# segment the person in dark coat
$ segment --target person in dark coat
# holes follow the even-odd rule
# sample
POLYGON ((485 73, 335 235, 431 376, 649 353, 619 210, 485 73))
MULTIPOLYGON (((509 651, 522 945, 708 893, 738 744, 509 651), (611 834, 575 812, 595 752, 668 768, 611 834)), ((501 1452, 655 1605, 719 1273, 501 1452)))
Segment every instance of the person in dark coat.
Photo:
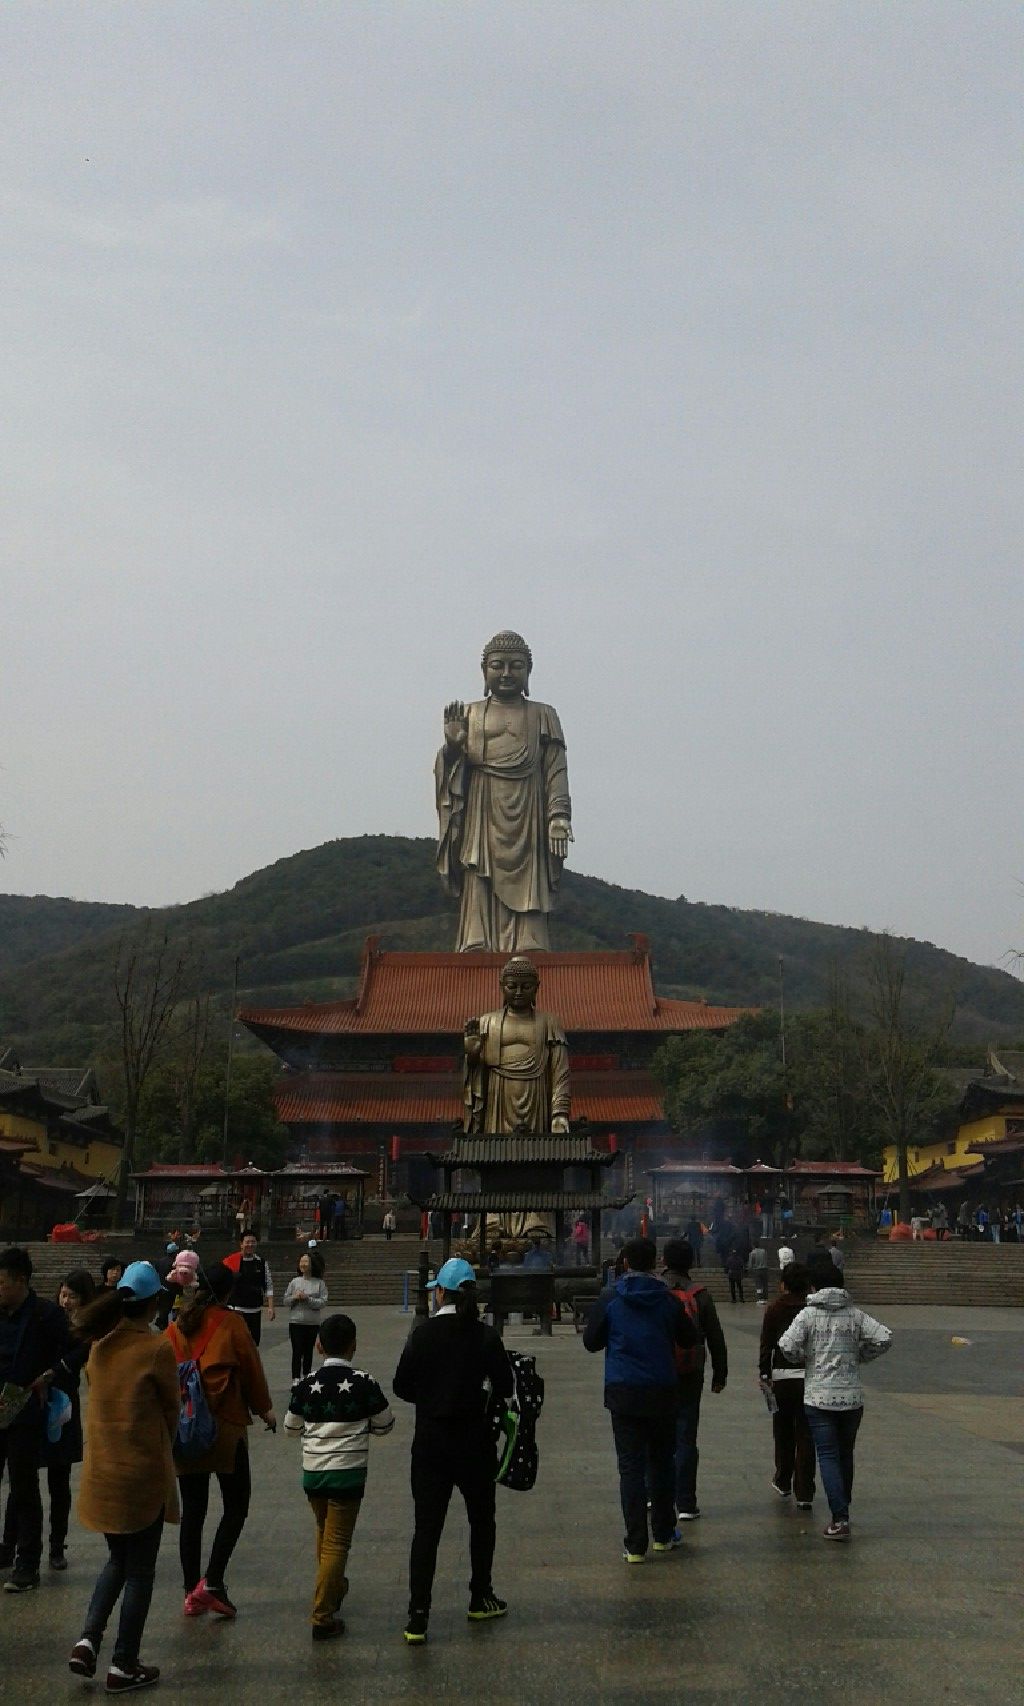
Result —
MULTIPOLYGON (((88 1357, 90 1347, 87 1343, 71 1340, 54 1375, 54 1384, 69 1395, 73 1412, 56 1441, 46 1440, 43 1447, 42 1461, 46 1469, 49 1499, 49 1567, 57 1572, 67 1569, 66 1544, 71 1508, 71 1469, 83 1460, 83 1436, 80 1386, 81 1374, 88 1357)), ((57 1301, 67 1316, 70 1329, 74 1332, 79 1312, 92 1301, 96 1291, 92 1276, 86 1269, 76 1269, 69 1273, 59 1289, 57 1301)))
POLYGON ((617 1461, 624 1526, 624 1561, 641 1565, 651 1544, 656 1553, 667 1553, 682 1543, 682 1535, 676 1526, 675 1475, 676 1416, 678 1405, 676 1346, 686 1350, 700 1345, 699 1331, 681 1303, 653 1273, 658 1254, 653 1240, 641 1238, 628 1241, 621 1252, 623 1276, 601 1293, 589 1313, 582 1341, 587 1352, 605 1351, 604 1403, 610 1414, 617 1461), (647 1503, 648 1488, 651 1500, 649 1533, 647 1503))
POLYGON ((804 1307, 811 1284, 811 1275, 805 1266, 792 1263, 783 1270, 780 1293, 767 1307, 763 1316, 759 1352, 759 1376, 762 1386, 771 1390, 777 1407, 772 1416, 775 1467, 771 1485, 780 1498, 788 1498, 793 1493, 798 1509, 811 1509, 815 1491, 815 1449, 804 1411, 804 1367, 789 1364, 778 1348, 778 1341, 804 1307))
POLYGON ((701 1515, 697 1499, 697 1475, 699 1460, 698 1431, 707 1360, 710 1355, 713 1393, 720 1394, 725 1388, 728 1376, 728 1360, 725 1339, 715 1304, 706 1287, 692 1281, 693 1252, 688 1240, 669 1240, 664 1247, 663 1282, 681 1302, 696 1324, 701 1344, 675 1354, 678 1389, 675 1454, 676 1517, 679 1522, 696 1520, 701 1515))
POLYGON ((470 1621, 484 1621, 505 1616, 508 1605, 495 1594, 491 1579, 496 1536, 495 1505, 496 1448, 488 1401, 510 1398, 514 1389, 512 1369, 497 1331, 478 1320, 476 1276, 468 1261, 451 1257, 440 1269, 434 1282, 435 1314, 412 1332, 402 1353, 392 1384, 396 1397, 415 1405, 416 1419, 410 1466, 415 1518, 409 1568, 410 1598, 405 1640, 413 1646, 426 1641, 438 1547, 452 1493, 457 1486, 465 1501, 470 1531, 470 1621))
MULTIPOLYGON (((71 1342, 54 1372, 52 1384, 68 1394, 73 1409, 56 1442, 44 1437, 40 1461, 46 1469, 49 1499, 49 1562, 51 1570, 64 1571, 67 1567, 65 1550, 71 1507, 70 1479, 72 1466, 83 1459, 83 1441, 80 1398, 80 1375, 88 1355, 89 1345, 71 1342)), ((78 1310, 92 1300, 96 1289, 92 1274, 86 1269, 77 1269, 68 1274, 59 1289, 57 1301, 66 1314, 70 1329, 74 1329, 78 1310)), ((16 1501, 9 1495, 5 1512, 2 1547, 4 1554, 13 1558, 17 1535, 16 1501)))
POLYGON ((0 1254, 0 1387, 8 1384, 29 1394, 26 1400, 0 1431, 0 1476, 7 1467, 14 1510, 10 1541, 0 1557, 3 1567, 15 1566, 3 1589, 7 1593, 22 1593, 38 1587, 42 1544, 42 1508, 39 1479, 46 1420, 46 1392, 67 1350, 69 1337, 67 1317, 57 1304, 38 1297, 31 1287, 32 1263, 28 1251, 13 1246, 0 1254))

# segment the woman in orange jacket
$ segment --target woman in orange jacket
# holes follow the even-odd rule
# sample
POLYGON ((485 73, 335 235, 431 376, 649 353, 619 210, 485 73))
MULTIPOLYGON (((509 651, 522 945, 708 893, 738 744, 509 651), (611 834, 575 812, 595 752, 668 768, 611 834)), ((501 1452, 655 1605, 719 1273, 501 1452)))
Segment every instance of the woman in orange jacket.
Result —
POLYGON ((225 1573, 248 1516, 251 1487, 247 1432, 254 1414, 275 1430, 276 1420, 259 1352, 242 1318, 225 1306, 236 1277, 220 1263, 199 1271, 199 1292, 166 1331, 179 1364, 193 1358, 199 1369, 206 1401, 218 1428, 212 1448, 196 1459, 176 1462, 181 1507, 180 1554, 185 1588, 184 1615, 196 1617, 208 1611, 233 1619, 237 1612, 227 1593, 225 1573), (203 1528, 207 1512, 211 1475, 216 1475, 224 1507, 213 1542, 205 1576, 201 1574, 203 1528))

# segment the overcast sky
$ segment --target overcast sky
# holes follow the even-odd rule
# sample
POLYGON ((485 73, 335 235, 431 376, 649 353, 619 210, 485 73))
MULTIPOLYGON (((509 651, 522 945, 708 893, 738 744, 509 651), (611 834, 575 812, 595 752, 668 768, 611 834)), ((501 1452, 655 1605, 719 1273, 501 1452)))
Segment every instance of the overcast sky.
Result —
POLYGON ((1021 402, 1022 10, 1014 3, 494 0, 349 3, 11 0, 0 17, 0 483, 4 645, 0 817, 12 836, 0 882, 12 891, 161 904, 215 890, 296 849, 359 832, 435 833, 431 769, 447 698, 479 696, 479 649, 497 627, 518 627, 534 648, 533 695, 556 705, 568 738, 578 869, 631 887, 915 935, 989 962, 1024 940, 1021 402))

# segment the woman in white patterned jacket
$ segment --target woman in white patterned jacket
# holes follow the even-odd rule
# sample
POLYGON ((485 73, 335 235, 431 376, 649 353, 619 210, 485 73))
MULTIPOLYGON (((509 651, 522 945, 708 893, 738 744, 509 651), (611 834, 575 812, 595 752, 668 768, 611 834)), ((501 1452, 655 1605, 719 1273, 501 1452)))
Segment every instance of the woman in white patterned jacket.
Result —
POLYGON ((823 1533, 826 1540, 849 1541, 855 1441, 863 1415, 864 1394, 859 1365, 885 1353, 892 1343, 892 1331, 853 1305, 832 1262, 815 1275, 817 1287, 808 1297, 804 1308, 781 1337, 778 1348, 789 1361, 805 1366, 804 1411, 815 1445, 821 1479, 830 1506, 831 1520, 823 1533))

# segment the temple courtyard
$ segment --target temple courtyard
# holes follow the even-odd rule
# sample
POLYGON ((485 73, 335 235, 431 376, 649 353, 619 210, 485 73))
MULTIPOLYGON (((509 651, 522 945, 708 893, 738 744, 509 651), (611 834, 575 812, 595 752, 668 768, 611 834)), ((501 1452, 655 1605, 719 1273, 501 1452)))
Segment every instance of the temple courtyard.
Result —
MULTIPOLYGON (((760 1310, 749 1303, 723 1308, 732 1375, 723 1395, 705 1394, 701 1434, 700 1521, 686 1526, 684 1548, 634 1569, 623 1565, 614 1457, 602 1395, 602 1366, 567 1326, 540 1340, 524 1325, 507 1329, 508 1346, 535 1353, 546 1382, 539 1485, 526 1495, 499 1488, 495 1587, 511 1603, 508 1619, 479 1627, 466 1623, 467 1543, 462 1504, 454 1502, 440 1556, 428 1646, 409 1650, 402 1641, 411 1507, 407 1476, 412 1413, 396 1401, 396 1432, 373 1448, 368 1492, 355 1534, 344 1640, 313 1646, 307 1621, 313 1571, 313 1523, 300 1488, 300 1448, 294 1440, 252 1429, 254 1503, 227 1581, 240 1612, 236 1623, 183 1619, 175 1529, 166 1530, 143 1656, 164 1671, 155 1699, 292 1704, 320 1699, 521 1702, 730 1702, 1020 1701, 1022 1694, 1020 1636, 1024 1437, 1020 1310, 901 1307, 877 1311, 896 1334, 892 1352, 866 1370, 868 1401, 857 1450, 853 1545, 827 1545, 820 1535, 828 1514, 820 1490, 812 1513, 800 1512, 771 1491, 771 1428, 755 1379, 760 1310)), ((0 1597, 0 1699, 51 1704, 102 1692, 69 1676, 65 1662, 106 1548, 72 1523, 67 1575, 45 1573, 38 1593, 0 1597)), ((411 1318, 391 1308, 354 1309, 360 1330, 358 1360, 387 1390, 411 1318)), ((280 1420, 288 1403, 289 1350, 281 1320, 264 1328, 263 1349, 280 1420)))

